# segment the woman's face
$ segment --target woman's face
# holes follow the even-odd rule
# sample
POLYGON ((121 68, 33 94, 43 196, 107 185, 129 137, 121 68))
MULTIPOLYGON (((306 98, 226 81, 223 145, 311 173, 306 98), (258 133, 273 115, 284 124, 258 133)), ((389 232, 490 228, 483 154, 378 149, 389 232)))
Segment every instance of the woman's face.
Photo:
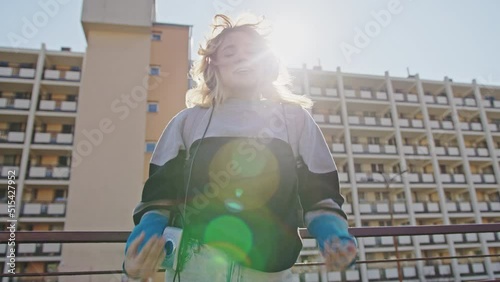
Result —
POLYGON ((225 35, 225 37, 215 53, 214 63, 218 68, 223 88, 230 90, 233 94, 237 94, 239 90, 243 93, 256 90, 258 86, 262 73, 262 62, 264 45, 246 32, 242 31, 234 31, 225 35))

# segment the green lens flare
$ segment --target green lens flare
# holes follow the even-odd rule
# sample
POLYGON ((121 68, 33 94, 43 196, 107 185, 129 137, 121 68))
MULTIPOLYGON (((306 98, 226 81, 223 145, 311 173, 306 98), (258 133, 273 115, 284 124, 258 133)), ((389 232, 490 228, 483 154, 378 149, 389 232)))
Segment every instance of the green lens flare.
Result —
POLYGON ((221 216, 213 220, 207 225, 204 236, 204 241, 205 243, 223 251, 234 259, 243 262, 248 263, 248 251, 252 248, 253 240, 253 235, 247 224, 237 217, 224 215, 226 216, 221 216))

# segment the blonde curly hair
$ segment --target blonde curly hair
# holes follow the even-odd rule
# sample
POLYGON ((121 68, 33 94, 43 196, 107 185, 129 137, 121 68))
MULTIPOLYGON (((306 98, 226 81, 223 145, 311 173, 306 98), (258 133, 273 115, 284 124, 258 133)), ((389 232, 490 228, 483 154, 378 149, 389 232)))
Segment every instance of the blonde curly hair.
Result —
POLYGON ((225 37, 229 32, 240 31, 245 32, 255 39, 257 43, 264 48, 266 71, 263 75, 264 79, 260 87, 261 96, 265 99, 296 104, 306 108, 311 108, 313 103, 308 97, 294 94, 290 91, 291 80, 287 70, 281 63, 276 55, 272 51, 267 38, 270 30, 269 26, 264 19, 257 19, 255 16, 247 14, 240 16, 235 22, 225 15, 217 14, 214 18, 212 26, 212 31, 206 40, 204 47, 200 45, 198 52, 199 59, 193 63, 189 73, 190 77, 197 85, 186 93, 186 106, 190 108, 195 106, 210 107, 213 103, 220 104, 227 98, 221 86, 221 78, 216 66, 211 61, 225 37))

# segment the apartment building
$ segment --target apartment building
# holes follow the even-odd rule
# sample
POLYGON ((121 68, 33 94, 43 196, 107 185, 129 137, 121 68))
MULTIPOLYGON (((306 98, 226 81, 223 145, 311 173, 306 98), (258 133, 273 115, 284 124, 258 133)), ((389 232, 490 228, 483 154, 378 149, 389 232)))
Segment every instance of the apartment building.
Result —
MULTIPOLYGON (((0 48, 0 184, 0 228, 7 229, 7 187, 9 171, 16 171, 16 207, 19 231, 45 231, 60 230, 83 231, 128 231, 133 227, 132 210, 140 199, 142 187, 148 175, 151 153, 167 122, 178 112, 185 107, 184 96, 188 88, 187 73, 189 69, 191 26, 155 22, 155 1, 107 1, 107 8, 102 7, 101 1, 90 1, 83 2, 82 23, 88 45, 85 53, 72 52, 68 47, 59 51, 47 50, 44 45, 38 50, 0 48)), ((70 244, 52 243, 34 244, 18 244, 16 272, 82 271, 120 269, 123 258, 123 244, 70 244)), ((51 280, 83 281, 120 281, 120 275, 103 275, 99 276, 59 277, 51 280)), ((6 245, 0 244, 0 266, 4 272, 8 268, 5 263, 6 245)), ((32 277, 24 280, 37 280, 32 277)))
MULTIPOLYGON (((294 92, 312 97, 316 101, 311 113, 323 132, 337 165, 343 193, 346 199, 345 209, 352 227, 484 223, 491 223, 500 221, 499 167, 500 149, 500 87, 479 84, 475 80, 470 83, 457 83, 446 77, 442 82, 422 79, 417 75, 406 78, 358 74, 304 68, 289 70, 295 78, 294 92)), ((382 260, 386 259, 482 255, 500 254, 500 232, 479 234, 469 233, 465 229, 463 234, 418 236, 381 237, 363 238, 359 240, 360 260, 382 260)), ((416 261, 402 262, 400 266, 401 275, 404 281, 455 281, 500 278, 500 259, 494 256, 454 260, 416 261)), ((398 269, 396 263, 358 264, 345 272, 302 274, 304 281, 398 281, 398 269)), ((302 260, 309 261, 318 254, 314 240, 308 240, 302 260)))
MULTIPOLYGON (((43 45, 40 50, 17 50, 6 48, 0 48, 0 147, 1 186, 0 191, 1 202, 0 213, 2 230, 6 231, 7 221, 7 188, 9 171, 15 172, 16 178, 15 188, 16 196, 16 217, 18 221, 17 231, 38 231, 63 230, 64 228, 73 144, 78 105, 78 97, 84 53, 71 52, 67 49, 60 51, 49 51, 43 45)), ((22 244, 18 246, 18 266, 21 271, 35 272, 56 270, 61 252, 61 244, 47 243, 45 244, 22 244)), ((3 272, 6 249, 6 244, 1 244, 0 253, 3 257, 1 264, 3 272)))

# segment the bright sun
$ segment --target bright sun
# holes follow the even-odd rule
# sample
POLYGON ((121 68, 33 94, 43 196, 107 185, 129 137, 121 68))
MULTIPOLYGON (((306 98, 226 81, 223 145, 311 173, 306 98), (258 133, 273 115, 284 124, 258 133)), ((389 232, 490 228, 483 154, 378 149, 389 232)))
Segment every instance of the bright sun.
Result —
POLYGON ((271 22, 273 29, 270 37, 272 49, 285 64, 285 65, 289 65, 290 63, 305 62, 307 57, 308 47, 311 42, 312 35, 307 33, 308 27, 296 19, 278 19, 271 22))

